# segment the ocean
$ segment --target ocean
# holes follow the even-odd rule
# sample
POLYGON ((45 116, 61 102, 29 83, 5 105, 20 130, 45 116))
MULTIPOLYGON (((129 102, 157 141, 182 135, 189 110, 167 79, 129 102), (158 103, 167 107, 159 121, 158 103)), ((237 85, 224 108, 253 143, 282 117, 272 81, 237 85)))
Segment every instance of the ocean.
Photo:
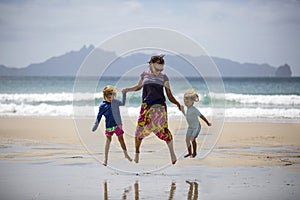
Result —
MULTIPOLYGON (((225 121, 267 121, 300 122, 300 77, 284 78, 275 78, 267 77, 265 78, 223 78, 224 89, 224 94, 209 91, 206 80, 195 78, 170 78, 170 84, 174 95, 183 104, 183 95, 186 90, 192 87, 197 91, 200 96, 200 101, 194 104, 208 118, 215 113, 211 110, 222 108, 225 110, 225 121)), ((121 98, 121 91, 122 87, 129 87, 138 82, 138 77, 128 78, 120 81, 120 78, 114 77, 108 77, 99 79, 93 78, 87 78, 81 82, 82 86, 80 90, 75 91, 81 93, 82 98, 77 98, 73 101, 75 78, 71 77, 0 77, 0 117, 47 117, 70 118, 74 117, 74 108, 82 108, 83 113, 86 107, 93 107, 93 112, 89 113, 84 113, 84 116, 91 118, 95 117, 97 113, 99 103, 103 100, 101 92, 102 88, 106 85, 115 85, 119 88, 117 98, 121 98), (96 86, 90 86, 96 82, 96 86)), ((141 91, 133 92, 127 94, 127 103, 121 111, 122 117, 131 116, 137 116, 141 100, 141 91)), ((173 104, 167 102, 169 118, 181 116, 181 114, 173 104)))

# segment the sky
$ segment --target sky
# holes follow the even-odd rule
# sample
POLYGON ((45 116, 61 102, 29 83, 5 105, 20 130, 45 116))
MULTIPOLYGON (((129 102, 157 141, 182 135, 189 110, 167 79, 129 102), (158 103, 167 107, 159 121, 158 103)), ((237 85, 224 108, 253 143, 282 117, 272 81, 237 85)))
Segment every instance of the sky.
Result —
POLYGON ((114 0, 110 1, 88 0, 53 0, 49 1, 29 0, 0 0, 0 65, 11 67, 25 67, 30 64, 43 62, 51 57, 61 55, 72 50, 78 50, 85 45, 89 46, 91 44, 97 47, 106 40, 122 32, 144 27, 159 27, 174 30, 191 38, 203 47, 209 55, 228 59, 242 63, 256 63, 260 64, 267 63, 275 67, 282 65, 286 63, 290 65, 294 76, 300 76, 300 0, 205 0, 173 1, 169 0, 163 1, 128 1, 114 0))

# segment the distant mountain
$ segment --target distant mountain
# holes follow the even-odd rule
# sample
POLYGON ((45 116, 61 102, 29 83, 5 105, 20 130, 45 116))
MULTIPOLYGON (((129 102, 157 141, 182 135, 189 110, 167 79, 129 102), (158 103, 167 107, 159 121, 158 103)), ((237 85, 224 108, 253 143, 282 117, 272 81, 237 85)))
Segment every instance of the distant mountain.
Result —
MULTIPOLYGON (((60 56, 50 58, 44 62, 30 65, 24 68, 11 68, 1 65, 0 66, 0 76, 75 76, 88 55, 94 50, 93 55, 88 59, 92 64, 93 67, 85 74, 88 76, 99 76, 99 68, 103 67, 99 61, 104 60, 110 61, 117 56, 114 52, 109 52, 98 49, 91 45, 88 47, 84 46, 78 51, 72 51, 60 56)), ((290 66, 286 64, 278 68, 271 66, 268 64, 240 63, 222 58, 212 57, 212 59, 217 66, 222 77, 288 77, 292 75, 290 66)), ((142 64, 146 64, 149 59, 150 55, 141 53, 136 53, 128 56, 119 58, 111 63, 109 68, 104 71, 107 76, 120 76, 130 71, 134 67, 142 64)), ((183 73, 184 76, 199 76, 198 71, 187 61, 195 61, 199 66, 207 66, 207 63, 210 62, 210 58, 206 57, 194 57, 185 55, 183 60, 180 56, 166 55, 166 60, 167 66, 171 66, 173 71, 183 73)), ((206 72, 204 67, 203 67, 204 75, 206 72)))
POLYGON ((264 64, 244 63, 242 64, 237 62, 226 59, 213 57, 214 62, 215 62, 219 69, 219 70, 223 77, 271 77, 275 75, 276 68, 268 64, 264 64))
POLYGON ((24 68, 8 68, 4 66, 0 66, 0 73, 1 75, 10 76, 72 76, 76 75, 77 71, 79 68, 84 59, 94 48, 93 46, 89 46, 88 48, 85 46, 78 51, 72 51, 60 56, 54 57, 51 58, 42 63, 32 64, 24 68))
POLYGON ((284 64, 286 65, 279 66, 275 73, 275 76, 280 77, 289 77, 293 74, 292 73, 290 66, 288 64, 284 64))

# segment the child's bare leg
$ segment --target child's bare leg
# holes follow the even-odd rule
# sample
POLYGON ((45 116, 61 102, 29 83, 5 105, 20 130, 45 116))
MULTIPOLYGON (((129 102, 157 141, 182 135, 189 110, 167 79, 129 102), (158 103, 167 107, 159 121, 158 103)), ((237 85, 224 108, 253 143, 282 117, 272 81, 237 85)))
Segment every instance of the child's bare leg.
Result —
POLYGON ((108 155, 109 150, 111 141, 111 136, 106 136, 105 152, 105 157, 104 158, 103 165, 106 166, 107 165, 108 155))
POLYGON ((124 140, 123 135, 119 136, 118 135, 118 139, 122 149, 123 149, 124 154, 125 158, 127 158, 131 163, 132 159, 129 155, 128 155, 126 146, 124 140))
POLYGON ((173 145, 173 141, 172 140, 168 142, 167 141, 167 145, 168 147, 170 152, 171 160, 172 164, 175 164, 177 160, 174 150, 173 145))
POLYGON ((188 154, 185 155, 184 158, 188 157, 192 155, 191 143, 190 140, 191 140, 190 136, 186 136, 186 141, 185 139, 187 148, 188 151, 188 154))
POLYGON ((134 161, 137 163, 139 162, 139 159, 140 147, 142 140, 136 137, 135 138, 135 148, 136 148, 134 161))
POLYGON ((197 153, 197 147, 196 138, 193 138, 192 143, 193 148, 193 152, 192 156, 193 158, 196 157, 197 153))

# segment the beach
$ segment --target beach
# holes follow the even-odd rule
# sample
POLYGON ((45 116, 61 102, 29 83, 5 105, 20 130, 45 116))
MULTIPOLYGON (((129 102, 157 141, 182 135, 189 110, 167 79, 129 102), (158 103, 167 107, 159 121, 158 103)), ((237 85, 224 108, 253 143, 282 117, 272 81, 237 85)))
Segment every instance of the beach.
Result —
MULTIPOLYGON (((98 134, 90 131, 94 120, 83 119, 80 126, 72 119, 67 118, 1 117, 0 122, 0 145, 1 187, 0 196, 6 199, 81 199, 85 197, 104 199, 130 199, 138 197, 142 199, 179 199, 193 197, 200 199, 259 199, 298 199, 300 195, 299 189, 300 183, 300 123, 276 122, 225 122, 212 152, 203 158, 200 153, 196 158, 182 158, 185 151, 185 125, 175 119, 169 119, 169 126, 174 136, 174 145, 178 160, 175 165, 170 165, 170 158, 165 144, 154 136, 143 142, 141 149, 141 159, 139 164, 127 162, 123 157, 115 137, 113 141, 109 156, 109 167, 104 167, 101 163, 103 156, 105 138, 102 133, 103 123, 99 125, 98 134), (13 193, 14 188, 21 188, 13 193)), ((129 154, 134 157, 134 141, 132 135, 124 134, 129 154)), ((133 122, 124 119, 124 130, 130 132, 134 129, 133 122)), ((198 139, 199 149, 203 140, 200 136, 198 139)), ((204 124, 202 130, 204 133, 207 128, 204 124)))

